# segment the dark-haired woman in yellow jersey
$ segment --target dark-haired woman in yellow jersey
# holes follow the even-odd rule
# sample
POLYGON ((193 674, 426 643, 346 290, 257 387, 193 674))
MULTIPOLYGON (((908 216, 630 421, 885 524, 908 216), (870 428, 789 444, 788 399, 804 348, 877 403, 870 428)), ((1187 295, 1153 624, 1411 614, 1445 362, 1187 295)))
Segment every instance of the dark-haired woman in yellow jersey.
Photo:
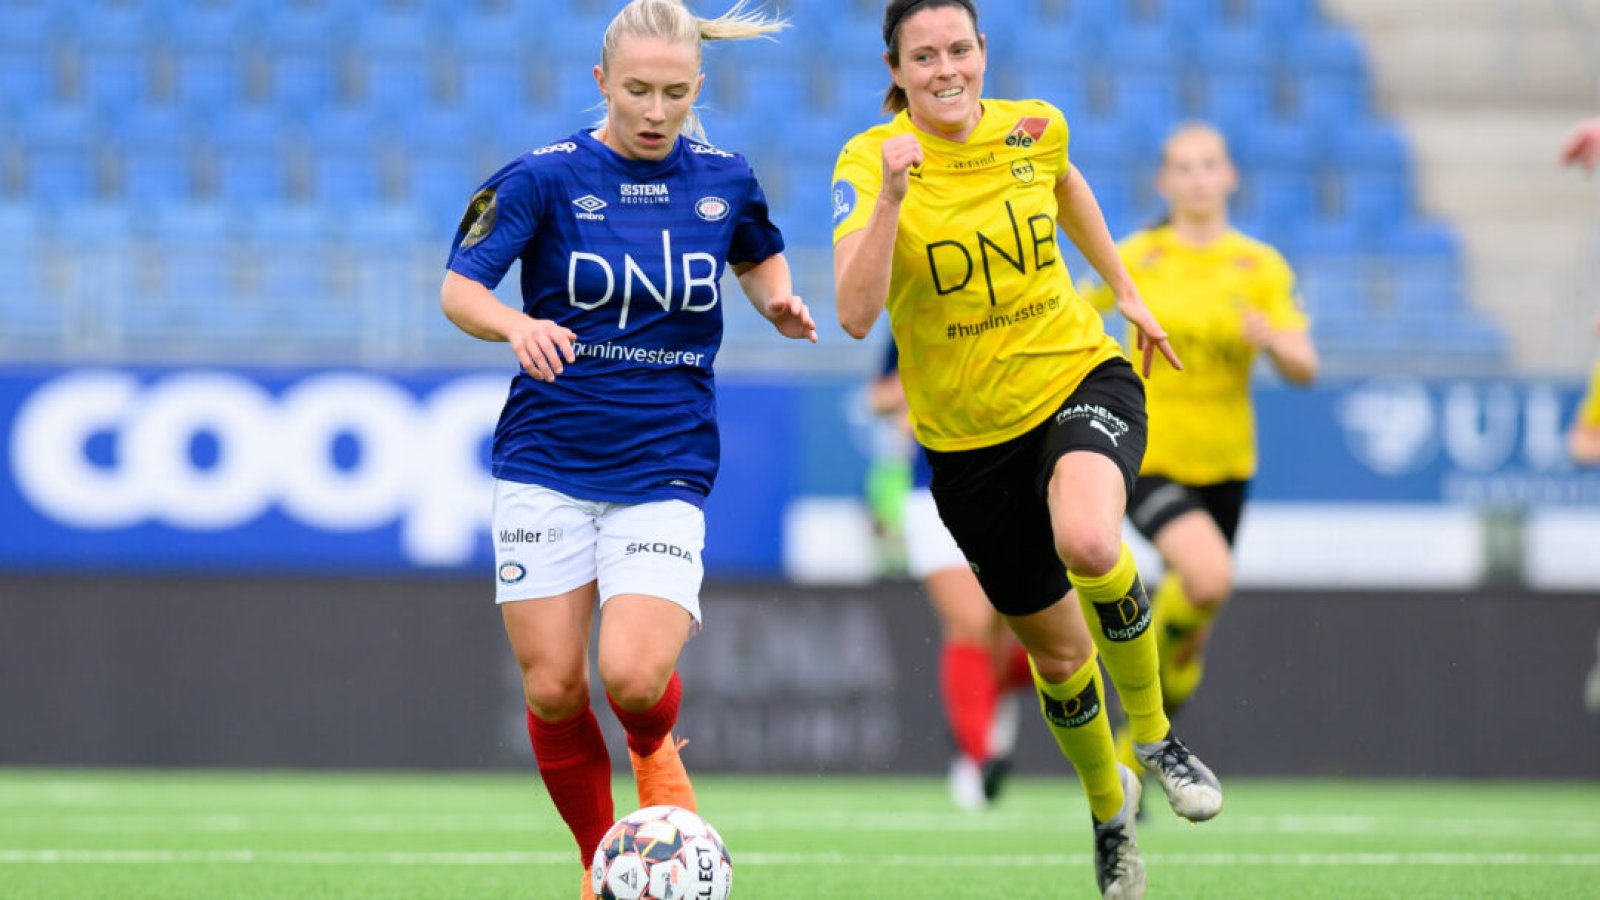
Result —
POLYGON ((1145 446, 1143 384, 1088 304, 1075 294, 1057 245, 1059 226, 1113 288, 1120 312, 1140 329, 1145 369, 1158 350, 1174 368, 1179 360, 1124 269, 1090 188, 1068 158, 1068 126, 1060 111, 1045 102, 981 99, 987 47, 971 0, 890 0, 881 29, 893 85, 885 105, 895 118, 850 139, 838 159, 833 190, 836 294, 841 325, 854 337, 865 337, 886 307, 900 356, 900 372, 918 441, 928 452, 935 505, 987 595, 1029 652, 1044 719, 1083 782, 1093 817, 1096 873, 1102 895, 1141 898, 1146 876, 1132 836, 1139 778, 1116 763, 1097 662, 1102 659, 1131 720, 1141 762, 1157 771, 1175 811, 1194 821, 1218 814, 1223 796, 1215 776, 1172 735, 1162 707, 1149 603, 1121 534, 1121 522, 1145 446))
MULTIPOLYGON (((1295 297, 1292 271, 1277 251, 1230 228, 1227 205, 1239 182, 1222 135, 1209 125, 1195 124, 1178 128, 1166 141, 1157 185, 1171 213, 1164 224, 1129 236, 1117 248, 1144 298, 1185 352, 1186 369, 1180 377, 1159 370, 1145 376, 1151 440, 1128 508, 1131 522, 1159 551, 1168 570, 1153 599, 1165 708, 1170 717, 1191 697, 1203 673, 1202 656, 1214 619, 1233 590, 1231 548, 1257 460, 1249 376, 1258 353, 1264 353, 1284 379, 1303 386, 1315 378, 1319 361, 1295 297)), ((1089 297, 1100 308, 1110 308, 1110 294, 1098 288, 1089 297)), ((1131 764, 1130 743, 1118 734, 1122 760, 1131 764)))

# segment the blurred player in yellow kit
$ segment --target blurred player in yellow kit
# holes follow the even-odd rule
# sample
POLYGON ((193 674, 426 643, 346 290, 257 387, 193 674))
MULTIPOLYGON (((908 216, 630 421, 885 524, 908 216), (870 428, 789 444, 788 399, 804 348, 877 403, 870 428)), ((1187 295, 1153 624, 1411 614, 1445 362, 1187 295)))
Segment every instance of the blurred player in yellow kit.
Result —
MULTIPOLYGON (((1152 600, 1164 704, 1170 718, 1193 695, 1203 677, 1203 654, 1215 619, 1233 590, 1231 549, 1257 461, 1250 377, 1257 354, 1265 354, 1279 374, 1292 383, 1307 385, 1317 376, 1318 359, 1295 295, 1293 273, 1278 251, 1231 228, 1227 205, 1239 182, 1222 135, 1209 125, 1193 124, 1178 128, 1165 142, 1157 184, 1170 209, 1166 221, 1121 241, 1118 251, 1150 308, 1184 352, 1185 372, 1154 371, 1145 377, 1151 437, 1129 506, 1130 521, 1161 553, 1167 572, 1152 600)), ((1118 733, 1119 756, 1130 767, 1136 761, 1126 729, 1118 733)), ((1098 286, 1087 293, 1097 308, 1110 309, 1110 292, 1098 286)))

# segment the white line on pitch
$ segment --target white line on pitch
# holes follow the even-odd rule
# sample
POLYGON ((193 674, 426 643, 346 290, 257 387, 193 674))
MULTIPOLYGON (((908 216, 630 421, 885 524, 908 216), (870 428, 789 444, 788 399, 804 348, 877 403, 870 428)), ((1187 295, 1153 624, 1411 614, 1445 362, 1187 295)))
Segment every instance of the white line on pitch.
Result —
MULTIPOLYGON (((2 849, 0 864, 89 865, 201 864, 490 866, 571 865, 574 860, 569 852, 338 852, 330 851, 2 849)), ((1211 867, 1432 867, 1533 866, 1600 867, 1600 854, 1524 853, 1423 853, 1150 854, 1147 858, 1153 865, 1211 867)), ((736 865, 761 867, 827 865, 928 868, 1077 866, 1089 863, 1089 854, 1026 854, 952 855, 813 853, 752 853, 734 854, 736 865)))

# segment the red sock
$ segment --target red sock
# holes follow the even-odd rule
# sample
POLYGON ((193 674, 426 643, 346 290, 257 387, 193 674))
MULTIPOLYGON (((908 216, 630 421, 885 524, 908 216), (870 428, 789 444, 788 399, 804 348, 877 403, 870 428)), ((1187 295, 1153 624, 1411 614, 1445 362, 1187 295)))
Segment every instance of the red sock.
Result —
POLYGON ((981 644, 945 643, 941 655, 941 685, 947 719, 959 750, 965 755, 981 763, 989 757, 988 738, 997 700, 997 685, 989 649, 981 644))
POLYGON ((582 864, 589 866, 602 838, 614 820, 610 757, 593 710, 586 708, 575 716, 556 723, 545 722, 528 711, 528 729, 539 773, 554 804, 576 839, 582 864))
POLYGON ((1026 649, 1019 644, 1013 644, 1011 650, 1002 679, 1000 687, 1003 692, 1024 689, 1032 689, 1034 684, 1028 655, 1026 649))
POLYGON ((643 712, 633 712, 622 708, 608 695, 608 700, 614 713, 625 730, 629 749, 640 756, 648 756, 656 751, 675 725, 681 702, 681 682, 678 674, 674 672, 660 700, 650 709, 643 712))

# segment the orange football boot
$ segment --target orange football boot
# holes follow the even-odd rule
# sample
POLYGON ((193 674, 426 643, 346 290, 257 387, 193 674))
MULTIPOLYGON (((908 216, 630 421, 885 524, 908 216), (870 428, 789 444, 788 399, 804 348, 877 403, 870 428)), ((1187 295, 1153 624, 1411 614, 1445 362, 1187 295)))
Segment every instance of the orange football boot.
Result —
POLYGON ((630 749, 629 756, 635 775, 640 806, 674 806, 694 812, 697 808, 694 790, 678 751, 687 743, 668 735, 656 751, 644 758, 630 749))

